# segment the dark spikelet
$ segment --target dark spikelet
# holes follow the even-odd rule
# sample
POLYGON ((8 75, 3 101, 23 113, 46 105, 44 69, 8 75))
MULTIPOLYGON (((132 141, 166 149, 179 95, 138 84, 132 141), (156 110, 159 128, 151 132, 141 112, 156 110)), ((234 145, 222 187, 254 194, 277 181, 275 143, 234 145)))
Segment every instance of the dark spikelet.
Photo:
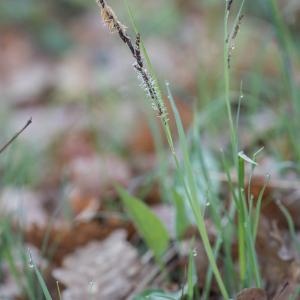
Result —
POLYGON ((229 12, 233 1, 234 0, 229 0, 227 8, 227 9, 229 12))
POLYGON ((141 59, 140 50, 140 34, 138 33, 136 37, 135 49, 135 53, 137 61, 137 63, 142 69, 143 65, 142 58, 141 59))
POLYGON ((244 17, 243 13, 242 15, 240 15, 238 20, 235 26, 235 27, 234 33, 232 38, 233 40, 236 36, 239 30, 242 18, 244 17))

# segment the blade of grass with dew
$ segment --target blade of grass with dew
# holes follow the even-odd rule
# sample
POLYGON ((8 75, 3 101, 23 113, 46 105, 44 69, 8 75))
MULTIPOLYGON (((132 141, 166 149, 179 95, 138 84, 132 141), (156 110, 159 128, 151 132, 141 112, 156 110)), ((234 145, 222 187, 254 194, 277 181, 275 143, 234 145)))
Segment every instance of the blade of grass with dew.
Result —
POLYGON ((122 199, 127 209, 132 217, 135 224, 143 236, 146 242, 149 247, 153 252, 156 259, 160 266, 163 267, 162 259, 161 259, 167 248, 169 240, 169 235, 166 229, 158 217, 143 203, 138 199, 131 196, 123 189, 116 183, 114 183, 115 188, 122 199))
POLYGON ((52 300, 52 299, 49 292, 43 279, 37 267, 36 266, 31 253, 30 249, 28 249, 30 258, 30 262, 31 262, 34 268, 36 274, 38 278, 39 282, 41 286, 46 299, 47 300, 52 300))
POLYGON ((91 300, 92 292, 93 282, 92 278, 89 282, 90 282, 90 287, 89 296, 89 300, 91 300))
MULTIPOLYGON (((188 279, 187 286, 188 284, 187 295, 187 300, 193 300, 194 294, 194 286, 196 285, 197 281, 197 277, 195 269, 194 256, 198 255, 195 248, 194 250, 190 251, 190 256, 188 270, 188 279)), ((191 244, 195 244, 193 240, 191 244)))
POLYGON ((14 233, 11 232, 10 223, 11 217, 10 215, 5 217, 5 221, 1 222, 0 228, 2 229, 2 244, 4 252, 4 255, 9 266, 9 268, 22 294, 27 294, 30 300, 35 300, 36 298, 34 291, 34 282, 32 274, 28 270, 27 258, 25 254, 24 247, 24 243, 22 243, 18 240, 14 239, 14 233), (20 274, 19 269, 15 263, 20 257, 23 267, 25 271, 25 281, 23 275, 24 274, 20 274), (18 255, 18 258, 14 257, 14 255, 18 255))
POLYGON ((185 167, 188 183, 189 185, 191 198, 189 198, 191 202, 190 202, 197 224, 207 255, 210 262, 212 266, 214 274, 218 283, 221 293, 225 300, 229 299, 229 297, 222 279, 214 258, 213 253, 208 237, 204 222, 201 211, 199 206, 199 202, 197 196, 196 189, 189 157, 187 147, 184 131, 178 111, 173 99, 170 89, 168 84, 166 84, 168 92, 169 99, 174 113, 180 141, 185 167))

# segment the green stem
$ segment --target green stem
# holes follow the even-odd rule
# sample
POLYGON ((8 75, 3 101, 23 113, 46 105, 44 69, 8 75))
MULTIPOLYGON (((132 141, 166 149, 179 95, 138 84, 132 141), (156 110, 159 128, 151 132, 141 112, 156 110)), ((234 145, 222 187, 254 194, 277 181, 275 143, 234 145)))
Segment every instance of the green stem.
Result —
POLYGON ((227 8, 227 2, 229 1, 226 1, 226 7, 224 21, 224 68, 225 88, 225 92, 227 111, 230 128, 231 138, 232 149, 234 161, 235 165, 237 165, 237 159, 236 144, 235 133, 232 116, 229 92, 229 76, 228 59, 227 42, 226 44, 227 34, 227 21, 228 17, 227 8))

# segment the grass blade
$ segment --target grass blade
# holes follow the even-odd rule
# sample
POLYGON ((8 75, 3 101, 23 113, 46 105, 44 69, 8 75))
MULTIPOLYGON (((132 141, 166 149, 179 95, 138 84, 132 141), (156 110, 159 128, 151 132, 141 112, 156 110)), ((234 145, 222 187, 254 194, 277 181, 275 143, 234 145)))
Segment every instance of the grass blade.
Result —
POLYGON ((37 267, 36 266, 31 253, 30 249, 28 249, 30 258, 30 264, 32 264, 39 281, 39 282, 41 286, 46 299, 47 300, 52 300, 52 299, 47 288, 45 283, 37 267))
POLYGON ((174 113, 180 141, 184 162, 188 183, 190 191, 190 204, 193 210, 194 215, 196 220, 200 235, 203 241, 206 252, 221 292, 224 299, 229 299, 229 297, 218 268, 216 264, 211 246, 209 241, 204 222, 200 208, 199 203, 197 196, 195 183, 188 153, 186 140, 185 135, 179 114, 171 93, 169 86, 167 83, 168 96, 170 100, 172 108, 174 113))

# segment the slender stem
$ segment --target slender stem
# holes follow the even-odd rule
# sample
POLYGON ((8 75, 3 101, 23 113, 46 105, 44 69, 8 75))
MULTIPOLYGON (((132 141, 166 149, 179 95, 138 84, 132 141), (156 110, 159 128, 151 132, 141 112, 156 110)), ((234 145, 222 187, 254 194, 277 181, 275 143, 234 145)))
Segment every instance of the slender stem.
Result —
POLYGON ((32 123, 32 118, 30 118, 22 129, 13 136, 0 150, 0 155, 16 138, 32 123))
MULTIPOLYGON (((233 156, 236 167, 237 165, 237 154, 235 149, 236 147, 235 133, 232 116, 231 111, 231 107, 229 93, 229 74, 228 59, 227 42, 226 44, 227 36, 227 29, 228 11, 225 12, 224 23, 224 68, 225 86, 225 90, 226 102, 228 117, 230 127, 231 139, 233 156)), ((227 9, 227 4, 226 6, 226 11, 227 9)))

